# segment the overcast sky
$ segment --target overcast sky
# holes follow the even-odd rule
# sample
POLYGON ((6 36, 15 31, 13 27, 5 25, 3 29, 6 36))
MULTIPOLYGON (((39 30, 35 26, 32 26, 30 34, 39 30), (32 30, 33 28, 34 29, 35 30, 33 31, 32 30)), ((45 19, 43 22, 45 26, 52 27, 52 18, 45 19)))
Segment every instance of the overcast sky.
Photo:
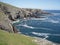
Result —
POLYGON ((23 8, 36 8, 46 10, 60 10, 60 0, 0 0, 2 2, 8 3, 15 6, 23 8))

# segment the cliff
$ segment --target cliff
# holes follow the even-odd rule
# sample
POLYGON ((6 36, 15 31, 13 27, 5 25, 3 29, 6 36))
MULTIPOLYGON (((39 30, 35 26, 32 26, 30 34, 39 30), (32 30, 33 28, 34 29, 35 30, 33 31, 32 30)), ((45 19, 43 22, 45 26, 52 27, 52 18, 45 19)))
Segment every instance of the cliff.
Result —
POLYGON ((2 2, 0 2, 0 29, 7 30, 5 31, 12 32, 18 32, 17 29, 15 29, 14 25, 13 27, 11 23, 13 22, 11 21, 16 21, 16 20, 25 18, 30 17, 34 18, 32 17, 36 18, 40 18, 41 15, 46 14, 50 14, 46 12, 41 10, 42 9, 33 9, 21 8, 16 7, 2 2))

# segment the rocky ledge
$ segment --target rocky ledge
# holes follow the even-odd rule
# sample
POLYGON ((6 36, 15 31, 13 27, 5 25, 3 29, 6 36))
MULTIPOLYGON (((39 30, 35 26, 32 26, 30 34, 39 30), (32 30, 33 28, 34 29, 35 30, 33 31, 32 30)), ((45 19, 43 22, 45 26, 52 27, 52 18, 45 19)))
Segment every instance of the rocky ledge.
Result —
POLYGON ((0 29, 1 29, 5 30, 9 32, 13 32, 17 33, 18 31, 15 26, 14 27, 11 23, 14 21, 18 20, 18 19, 31 18, 31 17, 34 18, 32 17, 37 18, 42 18, 39 16, 47 14, 46 15, 51 14, 49 13, 48 13, 44 11, 43 11, 40 9, 34 9, 22 8, 18 8, 8 4, 1 2, 0 3, 0 29))

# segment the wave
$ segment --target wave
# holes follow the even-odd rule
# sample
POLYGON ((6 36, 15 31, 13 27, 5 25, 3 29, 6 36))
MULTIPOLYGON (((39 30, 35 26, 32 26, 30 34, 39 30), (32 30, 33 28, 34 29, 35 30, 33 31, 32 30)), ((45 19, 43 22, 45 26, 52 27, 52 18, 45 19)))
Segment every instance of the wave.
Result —
POLYGON ((20 24, 15 26, 22 26, 27 28, 34 29, 46 30, 51 31, 55 31, 55 30, 48 28, 40 27, 36 27, 30 26, 26 24, 22 25, 24 24, 20 24))
POLYGON ((59 23, 59 21, 51 19, 52 20, 47 21, 49 22, 54 23, 59 23))
POLYGON ((21 25, 28 28, 34 29, 34 27, 30 26, 29 27, 26 23, 25 25, 21 25))
POLYGON ((54 30, 49 28, 39 27, 35 27, 35 29, 41 29, 51 31, 56 31, 54 30))
POLYGON ((60 13, 52 13, 55 15, 60 15, 60 13))
POLYGON ((51 34, 48 33, 41 33, 33 32, 31 33, 39 36, 46 36, 51 34))
POLYGON ((56 36, 60 36, 60 34, 56 34, 44 33, 32 32, 32 34, 40 36, 50 36, 48 35, 56 36))
POLYGON ((16 20, 18 21, 13 21, 12 24, 20 22, 20 20, 16 20))
POLYGON ((59 23, 59 21, 51 20, 49 20, 53 23, 59 23))
POLYGON ((48 18, 31 18, 31 20, 46 20, 48 18))
MULTIPOLYGON (((60 23, 59 17, 58 20, 53 19, 48 17, 46 21, 45 19, 44 22, 48 22, 55 23, 60 23)), ((56 19, 57 19, 57 18, 56 17, 56 19)))
POLYGON ((44 39, 48 38, 50 36, 47 36, 51 34, 47 33, 42 33, 32 32, 32 34, 39 36, 44 36, 45 38, 44 39))
POLYGON ((26 24, 22 25, 24 24, 20 24, 16 26, 22 26, 28 28, 35 29, 35 27, 29 26, 26 24))

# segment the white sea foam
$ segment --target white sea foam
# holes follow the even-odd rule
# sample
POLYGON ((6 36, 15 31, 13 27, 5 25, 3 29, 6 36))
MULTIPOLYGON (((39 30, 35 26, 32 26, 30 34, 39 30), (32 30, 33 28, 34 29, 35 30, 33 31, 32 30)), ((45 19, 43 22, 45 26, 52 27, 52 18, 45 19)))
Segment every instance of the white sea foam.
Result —
POLYGON ((41 29, 51 31, 55 31, 53 29, 41 27, 35 27, 35 29, 41 29))
POLYGON ((22 25, 24 24, 20 24, 15 26, 22 26, 28 28, 34 29, 38 29, 42 30, 40 29, 51 31, 56 31, 48 28, 41 27, 37 27, 29 26, 26 24, 22 25))
POLYGON ((42 33, 32 32, 32 34, 40 36, 44 36, 46 37, 42 39, 45 39, 49 37, 48 35, 51 35, 48 33, 42 33))
POLYGON ((48 18, 31 18, 31 20, 46 20, 48 18))
POLYGON ((56 36, 60 36, 60 34, 56 34, 44 33, 32 32, 32 34, 40 36, 45 36, 46 39, 49 35, 56 36))
POLYGON ((34 27, 30 26, 29 27, 26 23, 24 24, 20 24, 15 26, 22 26, 28 28, 34 29, 34 27))
POLYGON ((22 26, 22 24, 18 24, 20 25, 15 25, 18 26, 22 26))
POLYGON ((60 15, 60 13, 52 13, 56 16, 57 15, 60 15))
POLYGON ((49 22, 55 23, 59 23, 59 21, 55 20, 51 19, 53 20, 49 20, 49 22))
POLYGON ((34 27, 30 26, 29 26, 26 24, 21 26, 29 28, 34 29, 34 27))
POLYGON ((15 23, 19 22, 21 20, 16 20, 18 21, 13 21, 12 24, 15 23))
POLYGON ((39 36, 46 36, 51 34, 48 33, 41 33, 33 32, 31 33, 39 36))

